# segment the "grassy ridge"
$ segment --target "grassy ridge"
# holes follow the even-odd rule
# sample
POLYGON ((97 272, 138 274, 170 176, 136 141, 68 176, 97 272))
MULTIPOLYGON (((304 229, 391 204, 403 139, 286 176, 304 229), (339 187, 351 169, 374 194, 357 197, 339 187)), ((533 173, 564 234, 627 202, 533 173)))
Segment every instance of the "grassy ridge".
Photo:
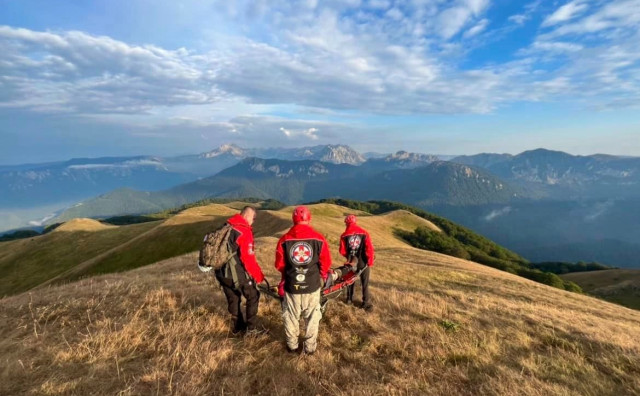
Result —
POLYGON ((226 219, 221 217, 212 221, 210 220, 192 223, 158 227, 146 236, 127 245, 126 249, 117 250, 98 261, 84 271, 75 274, 69 281, 83 277, 130 270, 193 251, 199 249, 202 243, 203 235, 222 225, 226 219))
POLYGON ((33 238, 1 243, 0 248, 0 296, 18 293, 36 286, 62 273, 76 265, 118 246, 158 225, 158 223, 146 223, 122 228, 118 227, 97 231, 83 231, 69 232, 57 231, 33 238))

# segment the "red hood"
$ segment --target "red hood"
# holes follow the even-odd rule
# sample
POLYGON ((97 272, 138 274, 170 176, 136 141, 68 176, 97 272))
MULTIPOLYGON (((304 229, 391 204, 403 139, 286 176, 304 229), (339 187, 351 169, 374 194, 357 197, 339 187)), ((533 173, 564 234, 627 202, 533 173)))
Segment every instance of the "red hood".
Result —
POLYGON ((365 230, 360 227, 356 224, 355 223, 347 226, 343 234, 344 235, 356 234, 365 233, 365 230))
POLYGON ((252 228, 248 223, 240 214, 236 214, 227 220, 227 223, 234 227, 242 227, 250 229, 252 228))
POLYGON ((295 238, 299 238, 301 239, 309 237, 309 236, 317 233, 310 225, 302 224, 297 224, 292 227, 287 233, 290 237, 295 238))

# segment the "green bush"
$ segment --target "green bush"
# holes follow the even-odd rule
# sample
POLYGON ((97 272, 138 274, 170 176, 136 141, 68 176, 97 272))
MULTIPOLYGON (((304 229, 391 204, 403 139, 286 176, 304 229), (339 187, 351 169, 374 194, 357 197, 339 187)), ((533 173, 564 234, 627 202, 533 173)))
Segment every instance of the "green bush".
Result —
POLYGON ((20 239, 31 238, 29 237, 39 236, 40 234, 39 232, 31 230, 19 230, 14 232, 5 234, 1 236, 0 237, 0 242, 10 241, 20 239))
POLYGON ((594 262, 590 263, 580 262, 576 263, 562 262, 544 262, 540 263, 532 263, 531 266, 533 268, 540 269, 541 271, 550 272, 557 274, 563 274, 575 272, 580 272, 595 271, 613 269, 614 267, 607 266, 594 262))

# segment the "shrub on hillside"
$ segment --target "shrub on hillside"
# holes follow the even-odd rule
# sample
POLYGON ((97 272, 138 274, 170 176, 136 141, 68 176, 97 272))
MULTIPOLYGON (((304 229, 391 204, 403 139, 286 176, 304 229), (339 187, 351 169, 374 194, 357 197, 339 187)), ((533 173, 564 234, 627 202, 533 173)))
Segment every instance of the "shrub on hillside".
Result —
POLYGON ((399 235, 413 246, 422 249, 430 250, 456 257, 464 259, 470 259, 471 256, 460 242, 453 238, 443 233, 433 231, 426 227, 419 227, 413 232, 406 232, 400 231, 399 235))
POLYGON ((41 234, 36 231, 30 230, 20 230, 0 236, 0 242, 10 241, 20 239, 28 238, 40 235, 41 234))
POLYGON ((576 263, 562 262, 544 262, 540 263, 532 263, 531 267, 547 272, 551 272, 557 274, 563 274, 575 272, 580 272, 595 271, 612 269, 613 267, 606 266, 595 262, 590 263, 580 262, 576 263))

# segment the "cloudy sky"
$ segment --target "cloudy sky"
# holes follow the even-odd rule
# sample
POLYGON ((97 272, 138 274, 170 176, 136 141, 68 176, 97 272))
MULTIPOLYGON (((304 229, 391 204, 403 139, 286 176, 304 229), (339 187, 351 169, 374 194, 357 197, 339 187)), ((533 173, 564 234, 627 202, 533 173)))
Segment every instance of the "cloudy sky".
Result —
POLYGON ((516 152, 541 147, 583 154, 601 152, 640 156, 640 0, 511 1, 507 0, 369 0, 248 1, 176 0, 171 2, 146 0, 0 0, 0 164, 49 161, 73 157, 142 154, 168 155, 206 151, 222 143, 233 142, 246 147, 344 143, 362 151, 388 152, 399 149, 442 154, 467 154, 481 152, 516 152))

